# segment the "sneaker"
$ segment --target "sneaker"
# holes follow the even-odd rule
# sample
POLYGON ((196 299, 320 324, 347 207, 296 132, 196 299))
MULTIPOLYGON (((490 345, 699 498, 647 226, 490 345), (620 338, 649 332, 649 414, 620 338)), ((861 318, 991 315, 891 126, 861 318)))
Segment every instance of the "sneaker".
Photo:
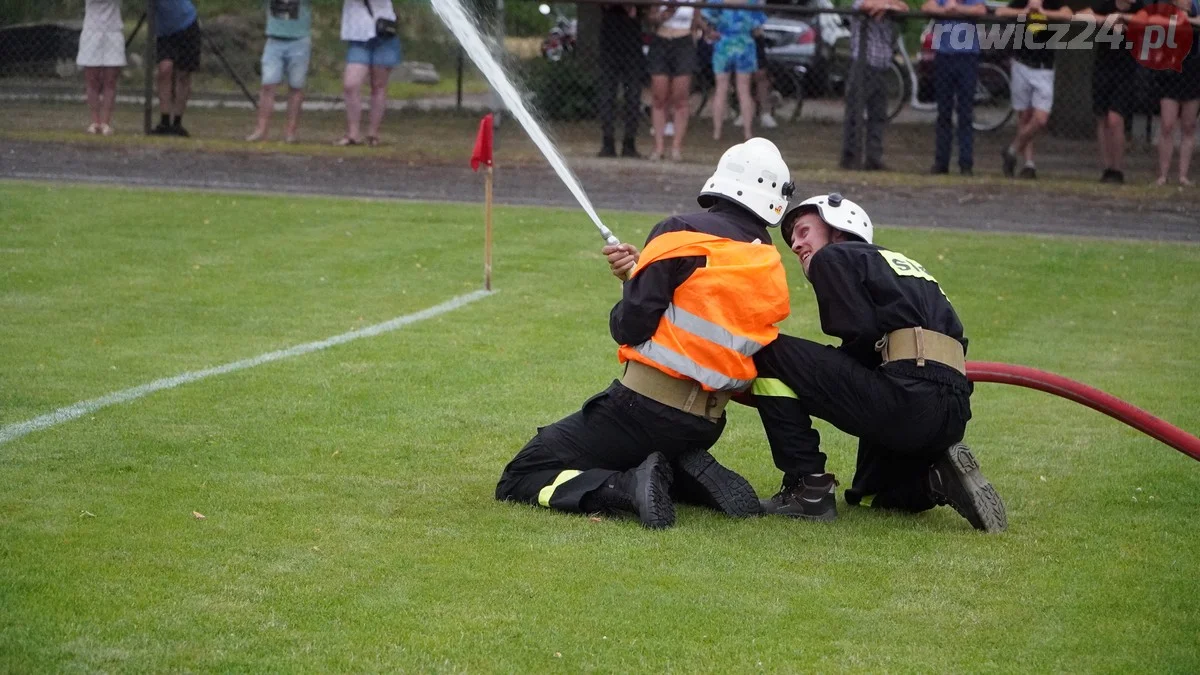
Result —
POLYGON ((621 156, 627 158, 641 158, 642 156, 637 150, 635 144, 631 141, 628 140, 624 142, 621 152, 621 156))
POLYGON ((949 173, 948 167, 936 165, 932 166, 929 172, 932 175, 944 175, 949 173))
POLYGON ((675 134, 675 128, 673 122, 669 121, 664 125, 663 137, 673 137, 675 134))
POLYGON ((1021 169, 1019 174, 1019 178, 1024 179, 1033 180, 1037 178, 1036 171, 1035 167, 1031 166, 1026 166, 1021 169))
POLYGON ((810 475, 803 476, 798 484, 790 486, 784 485, 778 493, 769 499, 761 501, 761 507, 766 514, 780 515, 809 520, 828 522, 835 520, 837 516, 835 493, 836 480, 833 474, 827 473, 816 476, 810 475))
POLYGON ((614 140, 606 139, 602 143, 602 147, 596 156, 603 158, 612 158, 617 156, 614 140))
POLYGON ((774 129, 779 126, 774 117, 769 113, 762 113, 760 117, 760 122, 762 127, 768 129, 774 129))
POLYGON ((97 123, 92 123, 86 128, 86 133, 95 135, 100 133, 101 126, 97 123))
POLYGON ((177 136, 186 138, 190 137, 189 132, 180 124, 172 125, 170 133, 177 136))
POLYGON ((1123 172, 1115 169, 1105 169, 1099 182, 1105 183, 1124 184, 1124 179, 1123 172))
POLYGON ((736 127, 740 127, 743 122, 743 115, 739 112, 733 120, 732 124, 736 127))
POLYGON ((1002 170, 1005 177, 1013 178, 1017 161, 1017 156, 1010 146, 1002 151, 1002 170))
POLYGON ((928 475, 930 497, 939 505, 950 505, 976 529, 987 532, 1000 532, 1006 529, 1007 523, 1005 507, 1000 497, 993 487, 980 472, 978 462, 966 445, 958 443, 948 449, 931 467, 928 475))
POLYGON ((744 477, 722 465, 707 451, 700 450, 685 454, 674 459, 674 497, 676 501, 708 507, 732 517, 744 517, 762 515, 763 511, 754 489, 744 477))
POLYGON ((169 123, 160 123, 150 131, 152 135, 174 135, 173 128, 169 123))
POLYGON ((626 473, 629 480, 628 488, 632 494, 642 526, 653 529, 661 529, 673 526, 675 519, 675 508, 670 496, 673 473, 671 464, 661 452, 654 452, 636 468, 626 473))
POLYGON ((880 171, 885 172, 890 170, 887 165, 886 165, 880 161, 875 161, 869 160, 863 164, 863 171, 880 171))

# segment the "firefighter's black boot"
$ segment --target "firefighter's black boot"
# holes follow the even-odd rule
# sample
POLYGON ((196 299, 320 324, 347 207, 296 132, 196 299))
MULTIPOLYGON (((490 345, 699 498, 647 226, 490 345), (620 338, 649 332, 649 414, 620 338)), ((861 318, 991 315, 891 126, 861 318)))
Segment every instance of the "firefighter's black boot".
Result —
POLYGON ((827 473, 819 475, 805 475, 792 485, 785 484, 777 494, 761 503, 763 511, 767 514, 782 515, 797 518, 827 522, 835 520, 837 516, 835 493, 836 480, 833 474, 827 473))
POLYGON ((744 477, 720 464, 708 451, 700 450, 677 457, 673 462, 675 470, 674 475, 673 495, 677 501, 709 507, 732 517, 744 517, 762 515, 763 511, 754 489, 744 477))
POLYGON ((987 532, 1001 532, 1007 528, 1006 511, 1003 502, 994 488, 980 472, 978 462, 965 444, 958 443, 948 449, 930 468, 928 477, 930 498, 939 505, 950 505, 976 529, 987 532))
POLYGON ((674 505, 669 495, 672 478, 670 464, 663 454, 658 452, 652 454, 637 467, 614 476, 609 482, 585 496, 579 506, 586 512, 615 513, 630 513, 636 515, 644 526, 653 529, 670 528, 675 522, 674 505))

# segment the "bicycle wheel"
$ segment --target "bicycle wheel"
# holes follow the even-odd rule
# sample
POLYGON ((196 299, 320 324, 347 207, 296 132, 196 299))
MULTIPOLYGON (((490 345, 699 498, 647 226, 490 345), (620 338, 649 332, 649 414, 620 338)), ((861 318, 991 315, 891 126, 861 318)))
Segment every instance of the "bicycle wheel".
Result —
POLYGON ((1013 115, 1011 100, 1011 88, 1009 75, 1003 68, 991 63, 981 63, 978 72, 974 105, 973 128, 977 131, 994 131, 1006 125, 1013 115))
POLYGON ((890 121, 897 117, 909 96, 909 82, 902 67, 897 62, 892 62, 887 72, 883 75, 887 104, 887 120, 890 121))

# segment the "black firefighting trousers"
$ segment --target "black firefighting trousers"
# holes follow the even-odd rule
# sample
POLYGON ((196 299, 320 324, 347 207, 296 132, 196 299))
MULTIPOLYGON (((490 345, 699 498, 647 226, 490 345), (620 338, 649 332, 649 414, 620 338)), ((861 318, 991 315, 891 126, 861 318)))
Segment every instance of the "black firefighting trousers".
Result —
POLYGON ((603 485, 616 474, 639 466, 652 452, 661 451, 670 459, 690 451, 710 449, 725 427, 725 417, 715 423, 656 402, 632 391, 615 380, 609 388, 586 401, 580 410, 553 424, 538 429, 537 433, 505 468, 496 489, 496 499, 530 503, 565 511, 581 511, 580 503, 584 496, 603 485))
POLYGON ((804 474, 825 472, 826 455, 820 451, 820 433, 812 427, 811 417, 821 418, 840 430, 860 439, 856 470, 846 501, 915 512, 934 507, 926 488, 928 470, 934 460, 951 445, 962 440, 970 413, 971 384, 960 373, 940 364, 929 364, 917 371, 914 362, 897 362, 871 369, 839 349, 784 334, 754 356, 759 378, 754 385, 754 399, 767 435, 776 467, 784 472, 784 485, 792 485, 804 474))

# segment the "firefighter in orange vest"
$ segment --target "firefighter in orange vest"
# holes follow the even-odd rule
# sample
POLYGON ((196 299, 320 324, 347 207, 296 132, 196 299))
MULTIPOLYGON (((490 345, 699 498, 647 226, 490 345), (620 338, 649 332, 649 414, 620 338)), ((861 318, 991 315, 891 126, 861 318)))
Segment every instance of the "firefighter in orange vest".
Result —
POLYGON ((970 414, 972 386, 965 374, 966 339, 960 319, 935 278, 919 262, 873 243, 873 226, 864 209, 835 193, 809 198, 788 211, 781 231, 814 289, 823 332, 842 340, 838 348, 784 335, 754 356, 759 376, 751 389, 778 468, 784 473, 782 490, 762 504, 766 513, 826 521, 837 518, 833 474, 827 473, 818 432, 812 428, 811 417, 818 417, 859 439, 856 472, 844 499, 852 505, 917 512, 939 505, 951 505, 977 529, 995 533, 1006 528, 1006 513, 999 495, 981 473, 973 453, 961 443, 970 414))
MULTIPOLYGON (((649 529, 671 527, 675 519, 674 500, 701 504, 733 516, 761 515, 761 504, 748 481, 722 465, 708 452, 725 428, 724 408, 732 395, 748 390, 756 375, 752 356, 777 337, 777 324, 789 315, 788 285, 780 256, 766 229, 779 224, 792 191, 788 168, 772 142, 756 137, 727 150, 697 199, 708 211, 671 217, 655 225, 610 314, 610 333, 619 346, 618 359, 627 366, 621 379, 584 403, 581 410, 540 430, 504 469, 496 490, 496 499, 523 502, 568 512, 631 514, 649 529)), ((604 247, 611 261, 637 252, 633 246, 604 247)))

